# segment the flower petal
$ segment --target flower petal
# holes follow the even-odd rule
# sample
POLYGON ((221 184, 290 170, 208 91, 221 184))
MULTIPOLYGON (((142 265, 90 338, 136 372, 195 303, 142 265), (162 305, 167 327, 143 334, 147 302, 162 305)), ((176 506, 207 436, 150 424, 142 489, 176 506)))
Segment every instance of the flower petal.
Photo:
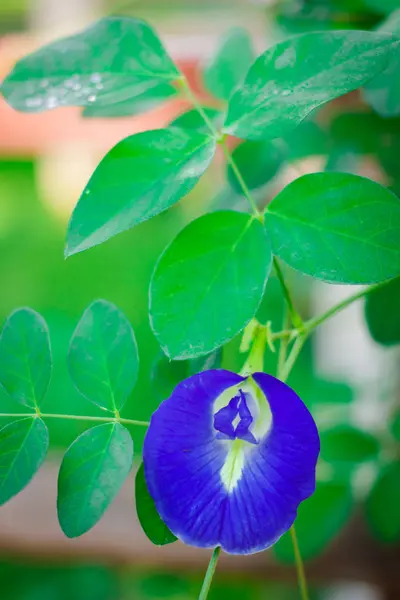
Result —
POLYGON ((319 449, 319 441, 316 426, 308 410, 292 389, 270 375, 259 373, 253 375, 253 379, 268 399, 272 415, 271 429, 256 444, 237 439, 220 439, 214 426, 215 400, 228 389, 233 387, 232 398, 236 395, 239 384, 246 385, 245 378, 225 370, 204 371, 182 382, 152 416, 144 446, 144 465, 147 484, 161 518, 175 535, 185 543, 196 546, 210 548, 220 545, 226 552, 241 554, 259 551, 271 546, 293 524, 299 503, 313 493, 315 486, 315 467, 319 449))

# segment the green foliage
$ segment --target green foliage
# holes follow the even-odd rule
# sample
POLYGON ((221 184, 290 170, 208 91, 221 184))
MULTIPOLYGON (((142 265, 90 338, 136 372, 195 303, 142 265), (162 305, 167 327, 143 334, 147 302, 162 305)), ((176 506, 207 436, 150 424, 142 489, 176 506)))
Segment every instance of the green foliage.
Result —
POLYGON ((142 94, 161 83, 176 80, 180 74, 151 27, 143 21, 125 17, 106 17, 78 34, 52 43, 21 59, 2 83, 1 91, 7 102, 15 109, 27 112, 37 112, 62 106, 106 106, 142 94))
MULTIPOLYGON (((194 129, 205 133, 209 133, 209 128, 202 114, 196 109, 191 109, 181 114, 170 123, 170 127, 179 127, 187 129, 194 129)), ((215 126, 219 125, 222 119, 223 113, 218 109, 210 107, 202 107, 203 111, 208 118, 215 126)))
POLYGON ((343 466, 355 466, 365 461, 376 459, 380 450, 380 445, 377 439, 371 434, 365 431, 359 430, 349 425, 339 425, 334 428, 320 432, 321 444, 321 458, 332 465, 343 466))
POLYGON ((159 401, 164 400, 170 396, 176 386, 183 380, 190 376, 209 369, 217 369, 221 367, 222 355, 222 349, 220 348, 215 351, 191 360, 170 360, 162 353, 157 359, 154 364, 151 375, 152 383, 152 390, 159 401))
POLYGON ((400 343, 400 277, 392 280, 388 283, 372 292, 367 297, 365 305, 365 315, 370 333, 374 340, 379 343, 388 346, 394 345, 400 343))
MULTIPOLYGON (((243 177, 244 180, 249 189, 256 189, 268 183, 277 173, 282 165, 285 155, 285 148, 281 142, 260 140, 262 141, 244 141, 234 149, 232 156, 243 177)), ((235 192, 239 194, 243 194, 243 190, 239 184, 230 164, 227 168, 227 178, 229 183, 235 192)))
POLYGON ((314 277, 329 282, 352 284, 382 282, 400 273, 400 250, 398 242, 400 231, 400 201, 392 192, 372 181, 355 175, 334 173, 314 173, 300 178, 291 183, 275 198, 266 211, 265 221, 274 252, 290 266, 314 277))
POLYGON ((271 255, 265 231, 259 221, 247 215, 230 211, 220 211, 203 216, 189 224, 175 239, 162 255, 155 268, 150 288, 150 315, 152 328, 164 352, 171 358, 186 359, 206 354, 233 338, 253 317, 260 303, 271 265, 271 255))
POLYGON ((9 395, 18 402, 31 408, 38 407, 42 401, 50 382, 52 363, 49 335, 47 325, 39 314, 28 308, 23 308, 13 312, 8 318, 4 325, 0 339, 0 383, 9 395))
POLYGON ((102 118, 123 117, 141 114, 156 107, 164 102, 173 98, 177 93, 176 89, 171 84, 162 83, 148 89, 141 94, 112 104, 102 105, 99 106, 95 104, 85 108, 82 113, 83 117, 88 118, 102 118))
POLYGON ((257 59, 250 69, 243 84, 230 99, 224 131, 229 134, 252 140, 282 136, 298 125, 311 111, 326 102, 349 92, 363 85, 386 67, 397 43, 390 35, 357 31, 339 31, 326 33, 322 32, 304 34, 279 43, 266 51, 257 59))
POLYGON ((136 508, 139 521, 146 535, 153 544, 161 546, 175 542, 177 539, 172 533, 161 519, 157 512, 154 502, 148 490, 145 478, 143 462, 136 473, 135 484, 135 496, 136 508))
POLYGON ((365 509, 367 522, 373 534, 380 540, 387 543, 394 543, 400 539, 400 462, 395 462, 386 466, 380 473, 374 485, 366 502, 365 509))
MULTIPOLYGON (((330 542, 346 524, 350 516, 354 503, 349 485, 335 482, 319 482, 313 496, 300 505, 296 522, 296 530, 301 554, 304 560, 308 560, 321 553, 330 542)), ((280 561, 293 564, 295 560, 289 531, 280 539, 274 547, 275 554, 280 561)))
POLYGON ((113 236, 131 228, 163 211, 175 203, 192 189, 211 161, 215 151, 215 142, 211 137, 198 133, 174 128, 170 129, 150 131, 131 136, 117 144, 103 159, 91 178, 74 210, 68 227, 66 257, 101 243, 113 236))
POLYGON ((206 67, 203 74, 204 82, 207 89, 217 98, 223 100, 228 100, 238 85, 242 81, 254 59, 254 52, 251 38, 246 30, 242 28, 235 28, 227 32, 222 40, 216 54, 206 67))
POLYGON ((39 469, 47 454, 49 439, 47 427, 40 418, 35 416, 14 421, 0 429, 0 506, 21 491, 28 484, 39 469))
MULTIPOLYGON (((398 52, 391 59, 387 68, 370 82, 366 87, 365 92, 365 97, 367 101, 374 109, 377 113, 383 117, 390 117, 400 115, 400 57, 398 52)), ((393 34, 400 38, 400 10, 395 12, 379 27, 379 31, 393 34)), ((398 9, 398 1, 396 7, 398 9)))
POLYGON ((396 441, 400 442, 400 411, 397 411, 391 421, 389 425, 390 430, 392 434, 396 441))
POLYGON ((393 11, 398 8, 398 0, 364 0, 366 6, 374 10, 380 14, 389 14, 393 11))
POLYGON ((117 495, 131 468, 133 457, 133 444, 131 436, 127 429, 117 422, 110 422, 90 429, 81 435, 69 448, 64 456, 59 473, 57 507, 60 526, 67 537, 77 537, 88 531, 98 522, 117 495))
POLYGON ((85 311, 72 337, 68 357, 69 370, 72 378, 79 391, 88 399, 102 408, 115 413, 121 409, 132 391, 137 379, 139 362, 137 346, 134 333, 129 322, 121 311, 112 304, 103 300, 99 300, 91 304, 85 311))

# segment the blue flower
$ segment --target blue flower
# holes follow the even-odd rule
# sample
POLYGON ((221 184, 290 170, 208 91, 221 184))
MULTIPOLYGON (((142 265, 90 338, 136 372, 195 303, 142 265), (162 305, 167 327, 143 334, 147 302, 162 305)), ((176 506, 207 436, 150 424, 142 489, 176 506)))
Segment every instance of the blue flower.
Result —
POLYGON ((307 408, 292 389, 277 379, 264 373, 256 373, 246 378, 225 370, 210 370, 188 378, 178 385, 170 397, 164 401, 153 415, 145 440, 143 457, 146 481, 160 516, 173 533, 186 544, 207 548, 219 546, 230 554, 247 554, 263 550, 274 544, 293 524, 299 504, 315 491, 315 469, 319 451, 319 439, 316 426, 307 408))

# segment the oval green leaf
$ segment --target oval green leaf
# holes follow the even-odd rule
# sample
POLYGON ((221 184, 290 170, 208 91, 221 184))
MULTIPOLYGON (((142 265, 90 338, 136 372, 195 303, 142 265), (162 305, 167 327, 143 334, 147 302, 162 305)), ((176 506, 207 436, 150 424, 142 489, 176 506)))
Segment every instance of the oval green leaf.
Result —
POLYGON ((294 181, 278 194, 266 211, 265 222, 274 253, 293 268, 327 282, 351 284, 364 284, 384 281, 400 274, 400 201, 391 191, 368 179, 354 175, 330 172, 306 175, 294 181))
POLYGON ((365 306, 365 313, 366 319, 371 336, 377 342, 383 345, 388 346, 400 344, 400 277, 398 277, 367 295, 365 306))
POLYGON ((206 354, 233 338, 253 317, 260 303, 271 266, 271 253, 265 231, 260 222, 247 214, 230 211, 222 211, 205 215, 189 224, 173 241, 160 258, 155 268, 150 287, 150 320, 153 331, 164 352, 171 358, 183 359, 192 358, 206 354))
POLYGON ((362 86, 387 67, 392 54, 398 43, 390 34, 361 31, 332 31, 306 33, 284 41, 270 48, 257 59, 251 67, 242 86, 235 92, 229 103, 224 132, 247 139, 256 139, 280 137, 295 127, 313 110, 322 104, 362 86))
POLYGON ((66 536, 71 538, 80 536, 90 529, 98 522, 117 495, 130 471, 133 458, 133 444, 131 436, 127 429, 117 422, 100 425, 90 429, 77 438, 65 453, 61 466, 58 479, 58 491, 57 506, 59 523, 66 536))
MULTIPOLYGON (((398 51, 391 59, 387 68, 371 81, 367 84, 364 94, 366 100, 379 115, 386 118, 400 115, 400 52, 398 51)), ((379 28, 378 31, 391 33, 399 38, 400 34, 400 10, 396 10, 390 15, 379 28)), ((394 0, 396 3, 396 8, 399 8, 398 0, 394 0)))
POLYGON ((144 93, 158 83, 172 81, 181 75, 153 30, 147 23, 134 18, 113 16, 102 19, 76 35, 56 41, 21 59, 1 85, 1 91, 7 102, 15 109, 26 112, 39 112, 61 106, 83 106, 112 104, 144 93))
POLYGON ((162 520, 157 511, 153 499, 149 493, 144 474, 144 467, 142 462, 136 474, 135 483, 135 497, 136 509, 139 521, 144 532, 152 543, 159 546, 170 544, 178 540, 162 520))
POLYGON ((84 108, 82 115, 85 118, 111 118, 132 116, 137 115, 155 108, 164 102, 174 97, 177 93, 176 89, 171 84, 162 83, 150 88, 143 93, 132 98, 104 106, 100 106, 94 105, 84 108))
POLYGON ((231 95, 240 82, 241 83, 254 59, 254 52, 251 37, 247 30, 239 27, 228 31, 221 41, 221 43, 214 57, 205 68, 203 76, 206 88, 217 98, 223 100, 228 100, 231 95))
MULTIPOLYGON (((308 560, 321 553, 346 524, 350 516, 354 503, 350 487, 346 484, 319 482, 315 494, 300 505, 295 523, 300 552, 303 560, 308 560)), ((290 533, 288 532, 280 539, 274 547, 275 554, 280 561, 293 564, 295 561, 290 533)))
POLYGON ((41 466, 46 456, 49 443, 48 429, 41 419, 35 416, 28 418, 15 421, 7 425, 0 430, 0 506, 21 491, 29 483, 41 466))
POLYGON ((376 459, 380 450, 380 445, 376 437, 370 433, 356 429, 349 425, 342 425, 328 430, 320 431, 321 447, 321 458, 327 462, 339 465, 356 465, 363 462, 376 459))
POLYGON ((4 325, 0 340, 0 383, 9 395, 18 402, 29 407, 34 408, 39 405, 46 393, 51 378, 52 363, 49 333, 47 325, 43 318, 36 312, 28 308, 23 308, 15 311, 10 315, 4 325))
POLYGON ((68 357, 68 366, 73 381, 80 392, 90 401, 105 409, 115 413, 121 409, 132 391, 137 380, 139 361, 137 345, 133 329, 124 314, 114 305, 103 300, 98 300, 90 305, 85 311, 71 339, 68 357))
POLYGON ((193 188, 212 160, 216 145, 214 139, 197 132, 174 128, 162 130, 149 131, 131 136, 120 142, 106 155, 97 168, 85 189, 72 215, 67 232, 67 245, 65 253, 68 256, 102 243, 117 234, 127 230, 167 209, 185 195, 193 188))
POLYGON ((395 462, 386 466, 380 473, 366 501, 365 511, 368 525, 372 533, 380 540, 387 543, 394 543, 400 539, 400 462, 395 462))
MULTIPOLYGON (((249 189, 256 189, 268 183, 277 173, 282 165, 285 158, 285 148, 283 144, 275 140, 269 141, 262 140, 258 141, 245 141, 238 145, 233 151, 232 156, 246 184, 249 189)), ((238 194, 243 194, 242 188, 238 181, 236 176, 232 169, 231 165, 227 165, 227 179, 234 191, 238 194)))

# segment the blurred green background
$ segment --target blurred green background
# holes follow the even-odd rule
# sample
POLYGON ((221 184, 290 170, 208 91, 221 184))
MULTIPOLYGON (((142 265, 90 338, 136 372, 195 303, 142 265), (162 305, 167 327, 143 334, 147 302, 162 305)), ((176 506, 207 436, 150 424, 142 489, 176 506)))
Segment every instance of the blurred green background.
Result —
MULTIPOLYGON (((140 378, 122 416, 147 420, 179 376, 181 366, 167 365, 163 381, 153 378, 160 351, 149 327, 147 311, 149 281, 154 264, 163 249, 187 222, 210 208, 227 207, 243 210, 243 200, 225 178, 225 166, 219 158, 192 193, 178 206, 96 248, 65 261, 63 257, 64 236, 69 215, 85 182, 87 165, 77 170, 74 153, 88 151, 88 164, 95 166, 105 149, 101 143, 104 120, 97 120, 98 135, 91 145, 75 143, 57 149, 55 161, 52 146, 24 147, 24 128, 4 129, 10 110, 0 104, 0 323, 17 307, 29 306, 40 312, 49 323, 54 359, 54 371, 44 410, 49 413, 102 414, 76 391, 68 376, 65 359, 71 335, 85 307, 96 298, 106 298, 124 311, 135 329, 140 353, 140 378)), ((400 528, 399 408, 400 386, 397 349, 380 349, 369 337, 360 306, 357 314, 308 344, 289 381, 308 404, 321 427, 322 447, 316 495, 299 510, 298 533, 303 556, 310 561, 314 598, 342 600, 372 600, 400 598, 400 579, 398 571, 400 528), (361 354, 362 369, 354 373, 340 362, 326 366, 330 345, 340 354, 341 333, 349 327, 355 348, 343 348, 343 355, 361 354)), ((142 1, 122 3, 96 0, 1 0, 0 13, 0 74, 4 74, 33 41, 68 28, 71 32, 95 18, 113 11, 144 17, 156 27, 176 60, 184 62, 201 89, 201 68, 215 49, 222 34, 232 25, 247 26, 260 50, 274 41, 301 31, 330 28, 374 28, 400 4, 395 0, 284 0, 142 1)), ((167 598, 196 599, 206 561, 203 554, 189 567, 180 562, 165 569, 157 558, 157 547, 135 565, 103 547, 100 559, 74 553, 75 546, 57 553, 57 539, 49 543, 47 531, 39 531, 36 556, 14 543, 13 522, 18 532, 18 510, 28 514, 35 500, 28 489, 23 492, 7 529, 0 513, 0 597, 12 600, 81 598, 101 600, 167 598)), ((286 182, 304 172, 326 169, 360 173, 400 191, 400 117, 384 115, 372 101, 374 111, 358 92, 325 108, 306 122, 286 142, 285 158, 255 192, 259 201, 266 203, 286 182)), ((294 578, 292 550, 285 537, 265 559, 266 568, 251 569, 252 557, 242 560, 233 574, 223 564, 209 598, 293 600, 299 598, 294 578)), ((329 286, 313 284, 308 278, 287 272, 304 316, 310 315, 332 297, 331 305, 338 297, 329 286)), ((369 306, 370 325, 374 338, 381 342, 382 326, 400 306, 399 282, 369 306)), ((277 281, 271 277, 258 317, 263 322, 271 321, 274 330, 281 328, 283 301, 277 281)), ((81 422, 49 421, 54 461, 86 426, 81 422)), ((244 361, 237 338, 224 348, 223 366, 238 370, 244 361)), ((24 412, 0 390, 0 412, 24 412)), ((277 355, 269 350, 266 355, 266 370, 274 372, 277 355)), ((139 456, 144 433, 134 430, 134 441, 139 456)), ((127 517, 135 520, 133 503, 127 517)), ((57 141, 57 127, 51 136, 57 141)))

